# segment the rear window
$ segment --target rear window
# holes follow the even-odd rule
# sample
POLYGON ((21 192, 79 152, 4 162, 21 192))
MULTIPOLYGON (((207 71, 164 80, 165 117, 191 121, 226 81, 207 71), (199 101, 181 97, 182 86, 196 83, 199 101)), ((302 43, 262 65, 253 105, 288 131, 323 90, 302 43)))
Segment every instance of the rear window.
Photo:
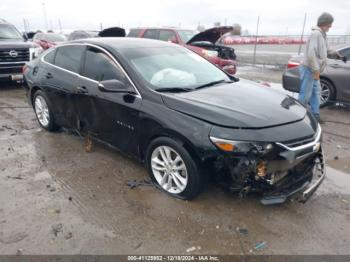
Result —
POLYGON ((55 66, 56 65, 72 72, 79 73, 80 66, 80 62, 82 58, 83 52, 85 48, 85 46, 80 45, 72 46, 74 45, 70 46, 63 46, 58 48, 56 52, 55 62, 55 66))
POLYGON ((176 40, 176 37, 174 32, 170 30, 160 30, 159 35, 159 40, 168 41, 176 40))
POLYGON ((128 37, 139 37, 141 30, 142 29, 130 29, 130 31, 128 35, 128 37))

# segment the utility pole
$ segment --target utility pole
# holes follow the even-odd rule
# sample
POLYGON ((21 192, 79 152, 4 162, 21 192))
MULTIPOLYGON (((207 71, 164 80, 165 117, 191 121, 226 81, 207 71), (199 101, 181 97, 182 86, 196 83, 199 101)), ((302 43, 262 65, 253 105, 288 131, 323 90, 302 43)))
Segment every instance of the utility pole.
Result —
POLYGON ((298 53, 299 56, 301 52, 301 50, 303 39, 305 27, 307 15, 307 13, 305 13, 303 25, 301 37, 300 42, 298 53))
POLYGON ((47 17, 46 4, 44 3, 42 3, 43 9, 44 18, 45 26, 46 31, 48 31, 48 24, 47 17))
POLYGON ((23 19, 24 30, 27 34, 28 30, 25 18, 23 18, 23 19))
POLYGON ((260 16, 258 16, 256 31, 255 42, 254 48, 253 59, 253 64, 255 67, 256 61, 256 49, 258 40, 259 24, 260 20, 260 16))

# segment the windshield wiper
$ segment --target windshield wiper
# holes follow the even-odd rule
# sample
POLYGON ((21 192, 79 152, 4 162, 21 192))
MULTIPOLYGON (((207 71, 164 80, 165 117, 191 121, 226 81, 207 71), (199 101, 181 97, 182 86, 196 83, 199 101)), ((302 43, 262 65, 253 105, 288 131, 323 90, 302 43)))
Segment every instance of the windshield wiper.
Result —
POLYGON ((207 87, 216 85, 222 83, 233 83, 233 81, 226 80, 222 79, 222 80, 213 81, 199 86, 195 88, 195 90, 207 87))
POLYGON ((192 88, 184 88, 178 87, 175 87, 171 88, 159 88, 155 89, 155 91, 162 92, 189 92, 195 90, 192 88))

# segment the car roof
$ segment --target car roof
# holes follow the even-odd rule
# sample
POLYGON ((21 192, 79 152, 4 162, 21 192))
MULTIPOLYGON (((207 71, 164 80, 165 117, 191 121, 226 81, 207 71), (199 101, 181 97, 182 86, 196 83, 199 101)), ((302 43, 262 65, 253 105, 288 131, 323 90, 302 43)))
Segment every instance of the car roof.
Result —
POLYGON ((130 28, 129 31, 132 30, 144 30, 148 29, 161 30, 170 30, 179 31, 177 30, 182 31, 196 31, 192 29, 181 28, 173 27, 137 27, 135 28, 130 28))
POLYGON ((69 42, 70 43, 88 43, 103 46, 108 46, 112 48, 121 49, 134 48, 157 47, 177 47, 178 45, 171 43, 163 41, 150 39, 141 38, 123 37, 100 37, 98 38, 92 38, 77 40, 69 42))

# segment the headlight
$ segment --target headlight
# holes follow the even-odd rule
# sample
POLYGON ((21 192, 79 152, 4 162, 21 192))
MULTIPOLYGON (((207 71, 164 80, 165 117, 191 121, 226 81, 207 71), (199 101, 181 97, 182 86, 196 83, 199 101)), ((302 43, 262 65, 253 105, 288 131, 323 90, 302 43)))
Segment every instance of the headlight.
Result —
POLYGON ((29 49, 30 53, 30 60, 31 60, 39 56, 43 51, 43 49, 39 46, 35 47, 29 49))
POLYGON ((237 141, 222 139, 214 137, 210 137, 210 140, 220 149, 226 152, 241 153, 246 153, 250 152, 255 153, 265 153, 273 149, 273 145, 274 144, 265 142, 243 141, 237 141))

